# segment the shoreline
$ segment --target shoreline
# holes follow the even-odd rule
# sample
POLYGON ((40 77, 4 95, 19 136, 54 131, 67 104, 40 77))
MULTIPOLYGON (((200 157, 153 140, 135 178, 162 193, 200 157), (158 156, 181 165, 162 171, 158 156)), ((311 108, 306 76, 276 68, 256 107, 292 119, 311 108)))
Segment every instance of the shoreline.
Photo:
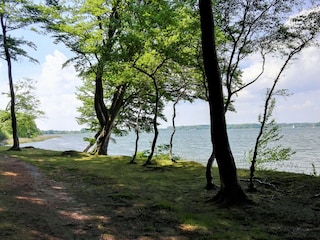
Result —
MULTIPOLYGON (((59 138, 60 136, 61 135, 53 134, 45 134, 32 138, 19 138, 19 142, 20 144, 27 143, 39 142, 54 138, 59 138)), ((13 144, 13 140, 11 139, 9 139, 2 142, 3 146, 5 146, 13 144)))

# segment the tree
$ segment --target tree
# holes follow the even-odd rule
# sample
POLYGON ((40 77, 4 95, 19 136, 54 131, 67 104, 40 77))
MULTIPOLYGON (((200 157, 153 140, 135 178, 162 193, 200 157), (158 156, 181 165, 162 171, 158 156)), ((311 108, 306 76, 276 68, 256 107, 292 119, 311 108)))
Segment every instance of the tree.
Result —
POLYGON ((275 124, 274 118, 269 122, 273 110, 275 105, 275 95, 286 95, 286 90, 275 90, 284 71, 295 57, 298 54, 305 48, 313 44, 318 45, 319 41, 315 40, 319 33, 320 21, 319 23, 320 15, 320 11, 314 8, 305 13, 304 13, 290 19, 287 24, 283 26, 274 33, 278 42, 272 41, 271 45, 270 42, 271 35, 265 38, 262 44, 268 51, 273 52, 281 49, 279 56, 282 60, 284 57, 284 62, 274 80, 271 88, 267 90, 265 103, 263 113, 258 119, 261 124, 254 148, 251 162, 249 190, 254 191, 255 190, 253 182, 255 168, 259 155, 264 154, 269 155, 269 160, 273 159, 277 159, 277 155, 285 159, 289 157, 292 153, 291 148, 282 148, 278 146, 271 148, 266 148, 267 143, 278 140, 283 136, 279 136, 278 132, 278 128, 275 124))
MULTIPOLYGON (((24 113, 18 112, 16 113, 17 123, 17 130, 20 138, 21 137, 27 137, 25 138, 35 137, 42 133, 39 129, 38 129, 34 119, 31 115, 30 115, 24 113)), ((12 135, 11 119, 11 115, 10 112, 6 111, 0 111, 0 117, 1 121, 0 128, 4 133, 12 135)))
POLYGON ((137 57, 134 66, 139 72, 145 74, 153 84, 154 104, 154 117, 153 124, 154 137, 152 143, 150 153, 145 164, 150 164, 156 146, 158 134, 158 118, 161 114, 165 102, 174 101, 177 96, 181 100, 188 100, 193 98, 196 92, 194 89, 196 73, 191 78, 189 72, 196 72, 195 63, 196 48, 194 47, 198 40, 195 37, 195 27, 196 19, 193 15, 192 3, 188 2, 181 3, 180 1, 171 2, 165 1, 158 1, 156 2, 148 3, 142 6, 137 13, 137 17, 140 27, 144 29, 143 35, 143 50, 137 57), (188 85, 191 91, 187 91, 182 95, 179 93, 182 85, 188 85), (183 78, 183 83, 180 82, 183 78))
POLYGON ((6 1, 2 0, 0 3, 0 19, 1 27, 2 31, 0 36, 1 40, 0 46, 2 50, 1 54, 1 58, 5 60, 7 64, 8 76, 10 91, 11 104, 10 105, 12 127, 13 145, 10 149, 13 150, 20 150, 18 133, 16 113, 15 106, 15 94, 13 81, 12 64, 12 60, 17 61, 19 57, 25 57, 33 62, 37 62, 37 60, 29 56, 25 50, 20 47, 25 45, 34 49, 37 48, 32 42, 17 38, 8 33, 14 30, 24 28, 32 23, 32 21, 27 13, 26 8, 27 10, 28 1, 23 0, 17 1, 12 0, 6 1))
POLYGON ((111 133, 114 126, 118 114, 123 105, 123 100, 127 89, 131 82, 122 75, 116 75, 113 70, 117 71, 121 73, 123 67, 126 67, 125 54, 119 41, 120 38, 126 36, 122 30, 123 11, 127 8, 127 3, 119 0, 113 1, 91 1, 84 0, 80 1, 62 1, 58 3, 55 1, 48 1, 46 6, 42 6, 33 10, 37 16, 40 16, 39 21, 44 23, 47 30, 54 34, 56 41, 65 44, 76 55, 64 64, 73 63, 80 76, 87 81, 94 81, 94 90, 93 103, 97 120, 99 127, 95 136, 96 140, 93 152, 100 154, 106 154, 111 133), (104 84, 107 80, 112 84, 112 91, 107 95, 112 96, 106 101, 105 97, 104 84), (118 65, 112 64, 118 61, 118 65))
MULTIPOLYGON (((100 126, 96 135, 95 151, 99 154, 107 154, 107 148, 111 133, 117 125, 124 125, 117 123, 124 118, 118 117, 126 104, 126 99, 134 99, 127 95, 134 94, 138 91, 133 91, 127 94, 128 89, 130 89, 136 80, 132 73, 137 74, 133 67, 133 63, 144 49, 144 43, 147 42, 152 45, 148 50, 152 49, 156 42, 149 38, 157 34, 162 33, 157 27, 162 24, 160 21, 164 22, 169 21, 164 16, 167 12, 159 11, 158 6, 166 6, 169 4, 165 1, 160 1, 156 3, 148 2, 136 2, 114 1, 110 2, 100 1, 73 1, 69 8, 64 1, 59 5, 51 3, 50 7, 39 9, 47 15, 42 18, 48 30, 52 31, 55 35, 56 40, 62 42, 77 55, 68 62, 74 64, 81 77, 89 81, 94 80, 94 99, 93 103, 97 118, 100 126), (139 22, 142 17, 145 21, 139 22)), ((158 42, 161 51, 169 51, 164 42, 158 42)), ((166 36, 170 35, 173 31, 165 30, 166 36)), ((146 76, 141 79, 146 80, 146 76)))
MULTIPOLYGON (((216 44, 222 77, 225 95, 224 103, 226 112, 231 110, 236 111, 233 105, 238 93, 259 80, 265 71, 266 55, 271 53, 265 51, 261 48, 266 36, 276 44, 280 36, 273 33, 281 28, 287 20, 290 15, 293 14, 293 9, 298 10, 304 7, 309 7, 310 3, 305 1, 299 0, 286 1, 282 0, 264 0, 260 1, 236 0, 218 0, 214 2, 215 14, 215 29, 216 37, 217 44, 216 44), (260 52, 261 58, 261 68, 258 73, 245 81, 242 77, 241 65, 246 64, 246 60, 251 56, 260 52)), ((213 187, 211 171, 212 165, 214 158, 214 151, 207 163, 207 188, 209 189, 213 187)), ((272 52, 276 51, 280 52, 281 48, 272 52)))
POLYGON ((165 63, 168 59, 162 59, 152 72, 148 72, 148 71, 140 67, 135 64, 135 68, 149 77, 152 81, 154 88, 155 95, 154 104, 155 104, 153 113, 154 115, 152 123, 153 126, 154 136, 152 143, 151 150, 149 155, 145 163, 145 165, 150 165, 156 146, 158 135, 159 134, 158 127, 158 118, 161 106, 162 105, 160 100, 161 96, 161 88, 159 87, 159 83, 156 76, 157 72, 165 63))
POLYGON ((215 201, 219 203, 229 204, 240 203, 247 200, 247 198, 238 181, 237 171, 232 153, 230 148, 226 126, 224 106, 224 101, 222 87, 222 80, 216 51, 214 33, 214 19, 213 17, 211 0, 200 0, 199 3, 201 28, 202 34, 202 47, 204 67, 208 85, 210 116, 210 121, 212 128, 211 137, 214 148, 219 170, 221 187, 218 193, 214 198, 215 201))
POLYGON ((41 110, 40 109, 40 101, 36 95, 36 89, 37 81, 27 78, 23 78, 25 79, 18 80, 15 85, 16 103, 16 111, 30 116, 35 119, 41 117, 42 117, 46 114, 41 110))
MULTIPOLYGON (((16 103, 15 101, 15 108, 17 123, 17 131, 20 137, 34 137, 40 134, 40 132, 36 125, 35 120, 37 118, 44 116, 44 112, 39 109, 40 101, 36 96, 34 91, 36 90, 36 82, 30 79, 18 80, 14 87, 16 103)), ((11 110, 11 100, 9 102, 4 111, 1 113, 2 117, 2 129, 8 133, 12 134, 11 119, 10 108, 11 110)), ((10 93, 6 93, 9 99, 10 99, 10 93)))
MULTIPOLYGON (((103 97, 104 103, 113 104, 114 89, 117 89, 116 84, 122 83, 126 83, 126 87, 122 100, 121 107, 114 117, 114 122, 110 131, 117 132, 121 129, 122 134, 124 127, 131 128, 136 122, 136 118, 130 117, 129 112, 134 113, 130 109, 137 109, 136 100, 140 98, 139 102, 144 102, 149 104, 148 110, 154 105, 154 111, 157 115, 154 119, 161 117, 162 106, 173 90, 167 86, 173 86, 176 81, 178 86, 178 79, 170 78, 165 74, 169 72, 175 74, 174 68, 181 67, 187 64, 187 59, 191 59, 190 48, 193 45, 188 37, 191 32, 189 24, 193 24, 193 20, 189 23, 189 17, 184 10, 185 4, 178 5, 169 3, 166 1, 159 1, 157 2, 131 2, 126 5, 121 7, 117 12, 118 21, 113 25, 117 27, 115 38, 107 40, 112 42, 116 49, 111 48, 110 52, 106 56, 102 85, 103 87, 103 96, 97 101, 97 94, 93 94, 89 89, 92 85, 92 79, 95 72, 91 71, 89 75, 81 74, 86 82, 81 90, 84 94, 80 97, 84 103, 83 107, 81 108, 82 116, 81 122, 92 122, 91 126, 96 126, 96 122, 92 117, 92 113, 90 109, 93 101, 88 98, 95 96, 95 103, 96 109, 104 109, 102 99, 103 97), (157 64, 165 67, 160 71, 152 72, 157 68, 157 64), (155 83, 161 88, 159 92, 155 91, 156 87, 155 83), (100 102, 101 108, 96 104, 100 102), (182 16, 184 21, 180 21, 182 16), (161 64, 162 60, 166 64, 161 64), (170 61, 170 65, 166 63, 170 61)), ((101 48, 97 49, 97 53, 102 49, 107 52, 105 44, 101 48)), ((82 53, 89 56, 92 54, 82 50, 82 53)), ((93 23, 91 23, 90 28, 87 32, 91 32, 93 23)), ((158 124, 156 120, 151 124, 155 126, 158 124)), ((139 111, 136 111, 132 116, 136 116, 139 111)), ((105 114, 97 114, 98 118, 105 114)), ((155 134, 158 131, 153 126, 155 134)), ((148 129, 142 126, 141 130, 148 129)), ((101 134, 100 129, 97 137, 101 134)), ((81 40, 84 42, 89 38, 81 40)))

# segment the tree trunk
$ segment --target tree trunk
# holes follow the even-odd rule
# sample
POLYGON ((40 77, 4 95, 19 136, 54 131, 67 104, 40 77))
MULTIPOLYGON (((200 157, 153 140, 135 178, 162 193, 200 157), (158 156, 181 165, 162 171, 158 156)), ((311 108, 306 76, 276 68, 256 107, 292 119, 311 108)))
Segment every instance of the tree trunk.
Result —
POLYGON ((102 66, 98 67, 96 77, 95 96, 94 101, 95 111, 101 127, 101 131, 97 139, 95 148, 93 152, 100 155, 107 155, 107 150, 115 119, 123 105, 124 96, 127 86, 126 84, 122 84, 117 87, 112 100, 112 104, 109 109, 105 106, 103 94, 102 73, 103 73, 102 66))
POLYGON ((223 98, 222 81, 215 46, 214 29, 214 25, 211 0, 200 0, 199 2, 202 38, 202 45, 204 66, 208 84, 209 96, 210 119, 212 128, 211 137, 212 142, 214 145, 214 150, 219 170, 221 187, 219 193, 213 198, 216 202, 229 205, 243 202, 247 200, 247 198, 238 181, 237 171, 232 153, 230 147, 227 133, 223 98))
POLYGON ((130 162, 131 164, 135 163, 136 158, 138 150, 139 134, 139 128, 136 128, 135 131, 136 137, 135 144, 135 148, 133 156, 130 162))
POLYGON ((89 153, 88 152, 90 149, 94 144, 90 143, 86 146, 88 147, 84 147, 86 148, 82 151, 85 153, 89 153))
POLYGON ((216 187, 214 183, 213 182, 212 171, 212 167, 215 157, 214 149, 213 148, 212 153, 210 157, 207 162, 206 169, 206 181, 207 181, 206 185, 206 189, 209 190, 216 189, 216 187))
POLYGON ((156 146, 158 135, 159 134, 158 127, 157 118, 158 120, 159 102, 160 101, 159 90, 158 85, 155 77, 153 76, 151 76, 155 89, 155 106, 153 122, 154 136, 152 143, 151 150, 149 155, 144 165, 149 165, 153 162, 151 162, 156 146))
POLYGON ((97 138, 96 144, 95 148, 93 152, 94 154, 103 155, 108 155, 108 148, 110 137, 111 137, 112 127, 109 127, 105 125, 101 131, 98 137, 97 138))
MULTIPOLYGON (((212 147, 212 152, 210 157, 207 162, 206 169, 206 182, 207 180, 206 189, 209 190, 216 189, 216 186, 213 181, 212 172, 212 167, 215 157, 215 147, 213 137, 212 137, 214 133, 214 128, 212 124, 210 126, 211 141, 212 147)), ((209 99, 209 92, 207 93, 208 97, 209 109, 211 109, 212 102, 209 99)))
POLYGON ((135 145, 135 150, 132 158, 130 162, 131 164, 135 163, 136 157, 138 151, 139 135, 140 130, 139 121, 141 112, 142 110, 140 105, 136 120, 135 132, 136 136, 135 145))
POLYGON ((1 14, 1 23, 2 31, 3 45, 5 54, 6 62, 7 60, 8 74, 9 84, 10 90, 11 104, 10 108, 11 116, 12 134, 13 138, 13 146, 9 149, 12 150, 20 150, 19 140, 17 126, 17 122, 15 110, 15 95, 13 83, 12 70, 11 58, 8 46, 7 39, 7 35, 6 26, 4 22, 3 16, 1 14))
POLYGON ((177 163, 177 162, 173 157, 173 140, 176 130, 175 122, 176 114, 176 106, 180 98, 180 95, 176 100, 173 105, 173 109, 172 124, 173 130, 170 138, 169 149, 169 156, 172 162, 177 163))

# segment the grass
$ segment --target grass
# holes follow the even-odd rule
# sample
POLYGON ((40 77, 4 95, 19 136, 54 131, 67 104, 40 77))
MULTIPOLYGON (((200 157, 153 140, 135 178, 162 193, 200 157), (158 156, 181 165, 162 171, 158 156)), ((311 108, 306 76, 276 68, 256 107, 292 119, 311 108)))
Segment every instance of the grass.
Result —
MULTIPOLYGON (((166 161, 157 160, 156 164, 149 167, 143 167, 144 159, 138 159, 136 164, 129 164, 130 157, 124 156, 94 156, 87 154, 78 154, 74 156, 62 156, 60 152, 35 149, 26 149, 18 152, 6 151, 5 147, 0 147, 0 159, 5 156, 15 157, 41 168, 50 178, 66 183, 70 192, 93 212, 98 215, 107 214, 116 219, 107 226, 95 226, 96 230, 102 233, 107 231, 118 239, 126 239, 126 231, 136 232, 135 238, 148 235, 152 239, 162 239, 158 237, 182 236, 186 239, 237 239, 241 240, 260 239, 317 239, 320 235, 320 198, 315 196, 320 193, 320 178, 299 174, 262 171, 256 173, 258 191, 254 193, 246 193, 255 204, 231 208, 222 208, 209 201, 216 192, 205 190, 205 167, 195 162, 180 162, 176 164, 166 161)), ((15 217, 6 215, 6 221, 1 220, 0 231, 4 233, 16 232, 15 217)), ((239 170, 238 174, 242 185, 246 188, 249 175, 247 170, 239 170)), ((0 201, 0 216, 6 214, 1 209, 7 209, 10 203, 0 201)), ((218 177, 216 168, 213 172, 216 182, 218 177)), ((5 185, 0 180, 0 190, 5 185)))

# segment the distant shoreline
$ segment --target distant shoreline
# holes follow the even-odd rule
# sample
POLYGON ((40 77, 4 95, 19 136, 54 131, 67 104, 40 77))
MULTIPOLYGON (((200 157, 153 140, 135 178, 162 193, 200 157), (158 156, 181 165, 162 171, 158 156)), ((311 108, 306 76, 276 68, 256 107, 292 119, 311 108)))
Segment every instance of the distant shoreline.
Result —
MULTIPOLYGON (((83 129, 79 130, 41 130, 42 135, 51 135, 68 134, 89 133, 90 131, 86 129, 83 129)), ((283 128, 295 128, 308 127, 312 128, 316 127, 320 127, 320 122, 311 123, 309 122, 304 122, 300 123, 279 123, 278 125, 283 128)), ((227 124, 227 128, 230 129, 236 129, 255 128, 259 128, 261 124, 257 123, 244 123, 242 124, 227 124)), ((176 129, 182 129, 186 130, 187 129, 209 129, 211 125, 207 124, 202 124, 204 125, 188 125, 176 126, 176 129)), ((159 129, 171 129, 174 127, 170 126, 166 126, 168 127, 159 127, 159 129)))
MULTIPOLYGON (((24 143, 30 143, 43 141, 53 138, 57 138, 61 136, 54 134, 44 134, 46 135, 42 135, 32 138, 19 138, 19 143, 23 144, 24 143)), ((4 141, 4 145, 11 145, 13 144, 13 140, 11 139, 7 139, 9 140, 4 141)))
MULTIPOLYGON (((320 122, 314 123, 308 123, 304 122, 306 123, 279 123, 278 125, 283 128, 294 128, 309 127, 311 128, 316 127, 320 127, 320 122)), ((260 126, 260 124, 256 123, 246 123, 242 124, 227 124, 227 128, 230 129, 235 129, 254 128, 259 128, 260 126)), ((205 124, 203 125, 197 125, 181 126, 177 126, 176 129, 206 129, 210 127, 210 125, 205 124)), ((172 129, 172 126, 168 126, 168 127, 164 129, 172 129)))

